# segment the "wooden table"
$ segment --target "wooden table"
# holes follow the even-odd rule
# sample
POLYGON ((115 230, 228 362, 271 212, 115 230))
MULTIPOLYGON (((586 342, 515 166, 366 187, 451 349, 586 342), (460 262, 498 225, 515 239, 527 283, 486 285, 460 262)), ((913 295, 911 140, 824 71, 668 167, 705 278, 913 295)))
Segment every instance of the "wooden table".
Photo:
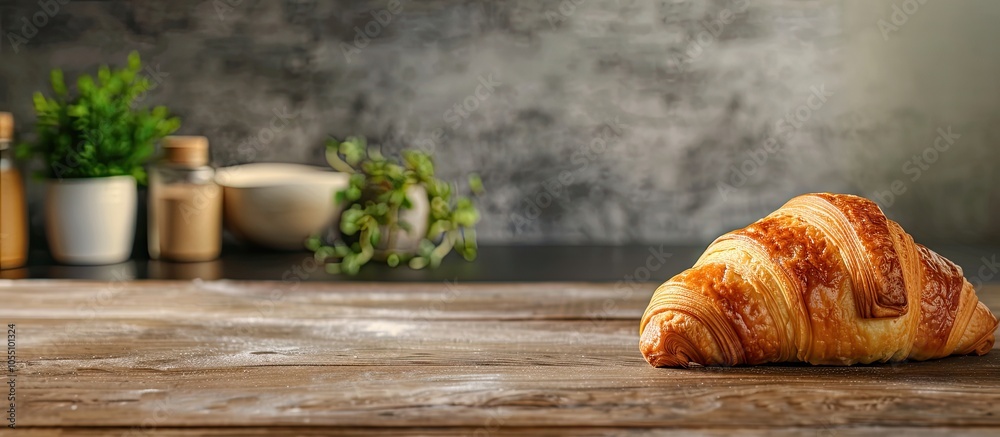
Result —
MULTIPOLYGON (((758 435, 916 435, 956 432, 989 435, 1000 434, 1000 352, 981 357, 956 357, 930 362, 836 368, 785 365, 735 368, 653 369, 644 362, 637 349, 638 321, 655 284, 631 288, 605 284, 548 283, 544 284, 391 284, 264 282, 108 282, 0 281, 0 323, 16 323, 16 414, 19 433, 146 434, 206 435, 371 433, 472 435, 645 433, 672 427, 704 435, 728 435, 736 428, 758 435)), ((1000 286, 993 284, 978 293, 993 310, 1000 309, 1000 286)))

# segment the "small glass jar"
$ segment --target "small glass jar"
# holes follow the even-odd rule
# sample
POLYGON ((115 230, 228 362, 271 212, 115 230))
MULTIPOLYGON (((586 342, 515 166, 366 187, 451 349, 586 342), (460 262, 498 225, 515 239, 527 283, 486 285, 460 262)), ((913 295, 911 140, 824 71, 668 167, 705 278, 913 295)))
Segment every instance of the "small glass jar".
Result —
POLYGON ((27 212, 23 182, 21 175, 14 163, 12 145, 14 126, 12 114, 5 112, 0 112, 0 269, 10 269, 22 267, 27 259, 28 237, 27 212))
POLYGON ((209 165, 208 139, 200 136, 168 136, 161 142, 165 157, 149 170, 148 238, 150 258, 184 262, 195 262, 212 260, 219 256, 221 250, 222 230, 222 190, 215 181, 215 169, 209 165))

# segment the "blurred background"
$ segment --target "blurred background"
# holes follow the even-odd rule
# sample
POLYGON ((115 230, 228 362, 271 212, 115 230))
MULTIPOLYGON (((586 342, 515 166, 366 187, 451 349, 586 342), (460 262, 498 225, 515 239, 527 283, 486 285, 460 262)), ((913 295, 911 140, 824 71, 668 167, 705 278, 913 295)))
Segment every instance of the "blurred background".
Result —
MULTIPOLYGON (((414 146, 434 153, 442 179, 462 179, 466 173, 479 172, 488 191, 480 199, 479 240, 486 244, 701 244, 762 217, 797 194, 816 191, 849 192, 872 198, 920 242, 991 243, 1000 242, 1000 178, 996 169, 1000 151, 1000 1, 769 0, 520 0, 334 1, 298 0, 60 1, 0 1, 0 106, 14 113, 21 139, 31 139, 32 92, 47 89, 49 69, 64 68, 68 77, 95 70, 99 64, 121 65, 129 51, 138 50, 156 83, 146 102, 166 105, 184 121, 180 133, 208 136, 215 166, 267 161, 325 165, 322 143, 329 136, 364 135, 388 151, 414 146), (40 26, 27 26, 29 18, 54 5, 59 9, 40 26)), ((41 187, 28 185, 32 213, 40 212, 41 187)))

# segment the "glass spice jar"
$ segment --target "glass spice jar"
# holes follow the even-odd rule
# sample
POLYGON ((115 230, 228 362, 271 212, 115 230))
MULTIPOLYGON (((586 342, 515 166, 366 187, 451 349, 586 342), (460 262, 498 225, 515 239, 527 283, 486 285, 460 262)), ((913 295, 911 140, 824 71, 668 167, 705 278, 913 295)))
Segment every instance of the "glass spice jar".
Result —
POLYGON ((183 262, 207 261, 217 258, 221 250, 222 230, 222 191, 215 181, 215 169, 209 165, 209 146, 207 138, 200 136, 168 136, 161 141, 164 157, 149 170, 149 218, 148 245, 151 258, 183 262))
POLYGON ((0 269, 11 269, 23 266, 27 259, 28 238, 27 217, 27 212, 23 182, 21 175, 14 163, 12 145, 14 126, 12 114, 7 112, 0 112, 0 269))

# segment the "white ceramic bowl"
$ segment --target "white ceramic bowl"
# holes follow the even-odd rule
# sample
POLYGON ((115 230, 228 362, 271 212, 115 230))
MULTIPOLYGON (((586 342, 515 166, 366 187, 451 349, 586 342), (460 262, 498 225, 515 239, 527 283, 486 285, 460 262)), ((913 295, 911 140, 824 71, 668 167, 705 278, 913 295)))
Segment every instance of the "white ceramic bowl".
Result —
POLYGON ((283 250, 305 250, 305 241, 310 235, 319 234, 325 230, 339 218, 340 208, 334 204, 334 196, 336 192, 348 186, 349 175, 318 167, 295 164, 257 163, 220 168, 217 172, 216 180, 224 189, 224 221, 227 229, 240 239, 268 248, 283 250))

